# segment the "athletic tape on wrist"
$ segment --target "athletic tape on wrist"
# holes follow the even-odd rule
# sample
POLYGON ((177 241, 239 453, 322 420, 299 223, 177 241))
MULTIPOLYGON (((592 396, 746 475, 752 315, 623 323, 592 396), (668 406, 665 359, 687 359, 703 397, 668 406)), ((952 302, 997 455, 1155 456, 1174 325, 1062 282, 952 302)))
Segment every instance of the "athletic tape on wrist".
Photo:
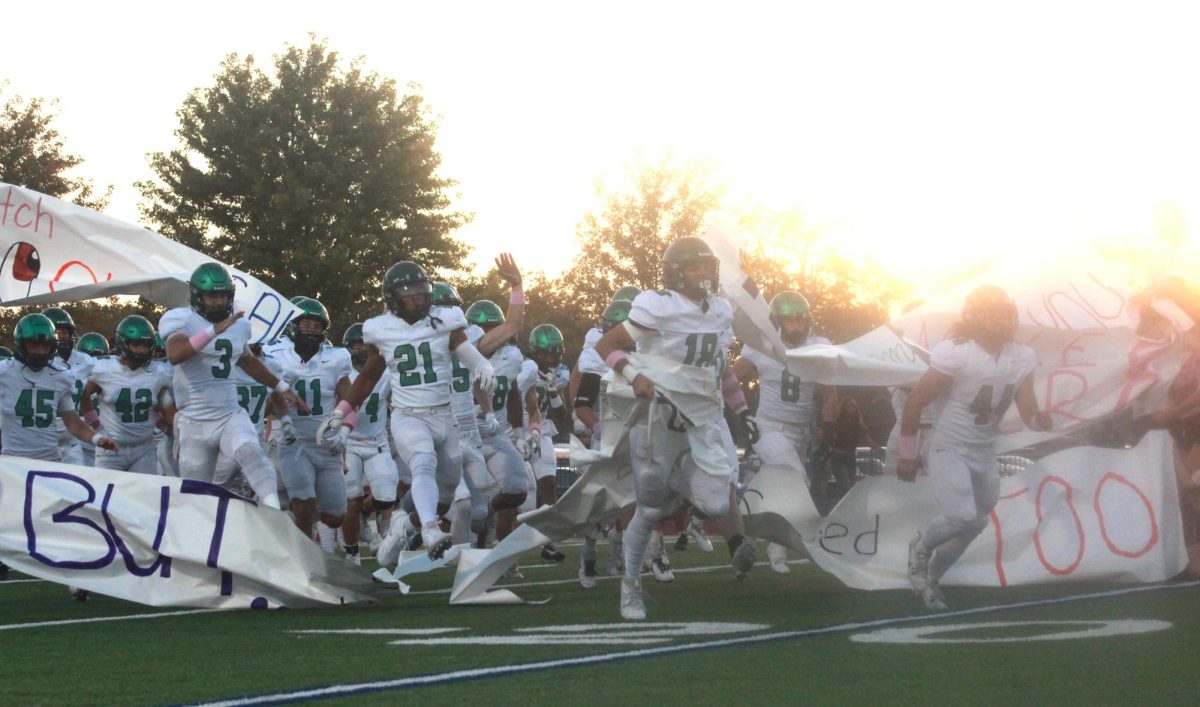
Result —
POLYGON ((201 351, 216 335, 214 326, 211 324, 203 330, 189 337, 189 343, 194 351, 201 351))
POLYGON ((515 286, 510 294, 509 304, 512 305, 525 304, 526 302, 525 294, 521 288, 515 286))

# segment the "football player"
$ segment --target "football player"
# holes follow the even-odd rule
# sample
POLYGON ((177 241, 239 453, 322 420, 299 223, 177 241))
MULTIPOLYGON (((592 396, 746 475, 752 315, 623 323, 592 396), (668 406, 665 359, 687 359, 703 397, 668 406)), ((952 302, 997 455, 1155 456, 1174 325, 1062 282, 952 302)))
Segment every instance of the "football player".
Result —
MULTIPOLYGON (((805 382, 788 371, 785 363, 748 345, 744 345, 740 356, 733 364, 734 374, 743 382, 758 381, 759 401, 755 416, 761 436, 753 448, 764 464, 785 466, 796 471, 808 482, 805 467, 813 424, 815 392, 819 386, 822 393, 821 422, 821 441, 832 442, 832 430, 838 413, 837 387, 805 382)), ((828 339, 811 334, 812 319, 809 303, 801 293, 786 291, 776 295, 770 302, 770 319, 788 349, 831 343, 828 339)), ((786 548, 771 542, 768 546, 768 558, 773 571, 785 574, 789 572, 786 548)))
MULTIPOLYGON (((67 311, 59 307, 50 307, 42 312, 54 323, 58 341, 57 367, 66 368, 74 379, 72 395, 76 413, 80 408, 80 395, 96 359, 76 349, 76 327, 72 317, 67 311)), ((63 420, 59 419, 54 422, 59 436, 59 442, 62 446, 61 457, 63 462, 84 465, 88 463, 84 456, 82 443, 64 427, 63 420)))
MULTIPOLYGON (((564 341, 561 331, 553 324, 541 324, 531 331, 529 337, 529 348, 531 359, 534 363, 537 378, 534 384, 534 398, 539 414, 540 429, 533 429, 540 452, 532 459, 538 506, 554 504, 557 500, 557 461, 553 438, 560 429, 568 429, 570 417, 565 399, 569 380, 569 371, 562 363, 564 352, 564 341)), ((566 555, 553 543, 548 543, 542 550, 542 558, 555 562, 562 562, 566 555)), ((531 416, 529 426, 533 427, 534 423, 531 416)))
MULTIPOLYGON (((630 432, 631 458, 637 490, 637 510, 625 533, 625 570, 620 592, 620 612, 627 621, 646 618, 639 574, 653 526, 668 515, 680 497, 687 498, 698 511, 713 519, 728 516, 732 507, 734 472, 719 422, 722 415, 720 400, 715 395, 709 407, 693 411, 701 422, 689 425, 673 421, 671 405, 653 405, 648 425, 636 425, 630 432), (691 463, 676 465, 677 458, 690 451, 691 463)), ((718 262, 708 245, 698 238, 682 237, 669 246, 662 257, 664 290, 643 292, 634 300, 626 323, 607 332, 596 345, 596 352, 632 386, 635 396, 652 401, 657 394, 653 380, 632 365, 626 351, 632 349, 672 360, 684 367, 694 367, 717 377, 725 364, 721 341, 730 337, 733 314, 728 302, 716 295, 718 284, 718 262)), ((726 401, 743 419, 749 416, 744 400, 729 392, 726 401)), ((737 534, 729 543, 735 555, 742 545, 752 548, 754 543, 737 534)), ((723 389, 741 391, 731 372, 723 383, 723 389)))
MULTIPOLYGON (((589 345, 587 335, 574 369, 570 395, 577 424, 576 434, 589 441, 593 450, 600 447, 602 388, 602 378, 609 371, 609 367, 596 351, 594 341, 589 345)), ((596 563, 598 558, 596 547, 599 537, 606 531, 597 525, 585 532, 580 561, 579 580, 582 587, 588 589, 596 587, 596 563)), ((623 531, 628 518, 620 518, 607 531, 609 546, 606 572, 612 576, 622 575, 624 564, 623 531)), ((613 300, 603 313, 601 334, 625 322, 632 304, 632 300, 613 300)))
MULTIPOLYGON (((93 367, 80 399, 82 415, 90 425, 97 426, 100 434, 117 442, 121 451, 99 450, 95 452, 95 467, 152 475, 158 472, 157 447, 154 437, 155 426, 161 410, 170 399, 170 373, 164 368, 152 365, 151 356, 155 340, 155 327, 145 318, 138 315, 124 317, 116 327, 115 336, 117 356, 99 359, 93 367), (94 398, 98 404, 98 413, 93 405, 94 398)), ((78 346, 83 349, 85 335, 78 346)))
POLYGON ((213 482, 218 454, 223 453, 237 462, 262 504, 279 509, 274 467, 258 443, 257 435, 248 415, 238 403, 236 387, 230 375, 234 366, 241 367, 256 381, 279 393, 306 413, 309 409, 285 381, 272 374, 250 349, 250 325, 243 320, 244 312, 234 312, 235 283, 224 265, 210 261, 196 268, 189 278, 190 306, 171 309, 161 317, 159 329, 164 338, 169 362, 174 366, 173 391, 177 411, 174 428, 179 451, 178 462, 182 478, 213 482))
MULTIPOLYGON (((513 530, 518 509, 530 493, 525 461, 528 456, 528 445, 523 430, 523 400, 520 394, 519 377, 523 368, 524 358, 510 337, 502 340, 488 359, 495 375, 494 389, 488 402, 481 406, 482 418, 479 427, 484 457, 494 478, 498 479, 500 488, 492 503, 495 515, 497 541, 502 540, 513 530)), ((505 324, 505 315, 495 303, 488 300, 480 300, 467 307, 466 319, 481 330, 484 336, 505 324)), ((517 569, 512 576, 520 576, 517 569)))
POLYGON ((349 392, 319 430, 319 438, 328 445, 334 437, 345 440, 354 426, 357 411, 386 370, 391 377, 390 423, 397 446, 412 475, 411 497, 421 524, 421 538, 430 559, 440 559, 453 543, 450 535, 439 527, 439 516, 448 509, 462 472, 462 454, 456 422, 449 406, 453 370, 450 354, 455 353, 484 391, 490 393, 495 384, 492 367, 465 337, 466 320, 453 308, 432 308, 432 282, 422 266, 410 261, 402 261, 391 266, 383 278, 383 292, 387 312, 364 322, 363 335, 368 358, 349 392))
POLYGON ((326 333, 331 323, 327 309, 316 299, 305 297, 294 304, 302 310, 293 320, 292 347, 279 346, 271 350, 282 371, 282 378, 290 383, 298 397, 308 409, 294 408, 294 415, 279 418, 283 444, 280 450, 281 472, 296 524, 304 533, 311 534, 318 519, 323 523, 321 545, 329 553, 336 548, 332 532, 341 525, 347 509, 346 483, 343 473, 343 455, 347 441, 339 438, 318 443, 317 431, 350 387, 351 355, 348 349, 326 346, 326 333))
POLYGON ((930 610, 947 609, 939 584, 941 577, 984 529, 997 502, 1000 482, 995 447, 1001 420, 1014 399, 1022 420, 1033 430, 1046 431, 1052 428, 1050 414, 1039 410, 1033 387, 1033 373, 1038 364, 1034 350, 1014 340, 1018 324, 1017 308, 1004 290, 985 284, 972 291, 965 300, 960 321, 931 353, 929 369, 919 380, 903 409, 897 476, 904 481, 913 482, 919 465, 917 436, 924 407, 934 405, 933 425, 924 460, 940 513, 909 543, 908 580, 930 610))
MULTIPOLYGON (((230 376, 235 383, 239 405, 245 410, 253 425, 260 445, 269 456, 266 438, 266 424, 269 416, 278 419, 287 414, 287 406, 280 396, 255 380, 240 367, 235 367, 230 376)), ((217 470, 214 476, 214 482, 237 493, 248 495, 247 481, 236 461, 221 454, 218 458, 217 470)), ((258 357, 272 374, 281 377, 283 372, 276 359, 265 352, 262 343, 250 344, 250 351, 258 357)), ((289 504, 285 502, 286 491, 280 492, 281 482, 277 475, 277 492, 280 496, 280 508, 289 508, 289 504)))
MULTIPOLYGON (((347 558, 356 564, 361 564, 358 547, 361 537, 361 513, 378 514, 381 519, 396 504, 399 482, 399 473, 390 451, 387 435, 390 376, 381 376, 358 411, 358 422, 348 439, 345 457, 346 463, 345 485, 347 500, 347 511, 342 529, 347 558), (369 502, 364 501, 364 484, 369 485, 371 493, 369 502)), ((359 377, 367 359, 367 349, 363 339, 361 322, 349 326, 343 336, 343 344, 350 353, 352 368, 348 378, 351 384, 359 377)), ((385 526, 380 529, 386 534, 385 526)))

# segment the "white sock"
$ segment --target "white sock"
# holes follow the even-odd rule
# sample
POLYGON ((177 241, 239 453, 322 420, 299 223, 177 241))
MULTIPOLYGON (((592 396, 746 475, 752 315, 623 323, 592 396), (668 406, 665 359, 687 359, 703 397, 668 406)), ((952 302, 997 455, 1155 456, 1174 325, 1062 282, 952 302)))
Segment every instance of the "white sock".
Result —
POLYGON ((645 557, 652 530, 652 524, 639 514, 635 513, 634 517, 626 528, 624 535, 625 574, 627 578, 637 579, 640 575, 643 561, 645 557))
POLYGON ((319 544, 323 552, 331 554, 335 552, 337 546, 335 529, 318 520, 316 525, 319 544))

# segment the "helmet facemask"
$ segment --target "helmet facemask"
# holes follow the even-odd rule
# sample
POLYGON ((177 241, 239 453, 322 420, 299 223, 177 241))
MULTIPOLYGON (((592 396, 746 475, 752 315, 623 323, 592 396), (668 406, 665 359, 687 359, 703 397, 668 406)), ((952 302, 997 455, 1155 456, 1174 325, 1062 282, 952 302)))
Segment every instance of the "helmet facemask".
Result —
POLYGON ((415 281, 401 284, 389 291, 387 304, 390 311, 410 324, 414 324, 427 316, 432 306, 432 284, 427 281, 415 281))
POLYGON ((295 350, 302 360, 307 361, 320 350, 325 340, 325 323, 315 317, 305 316, 296 321, 296 329, 293 341, 295 350))

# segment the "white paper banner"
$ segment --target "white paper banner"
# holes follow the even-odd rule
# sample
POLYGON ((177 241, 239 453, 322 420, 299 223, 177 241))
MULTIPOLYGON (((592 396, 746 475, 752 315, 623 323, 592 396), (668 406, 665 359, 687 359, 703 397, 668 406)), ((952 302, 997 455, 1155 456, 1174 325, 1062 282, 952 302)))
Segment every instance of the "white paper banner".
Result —
MULTIPOLYGON (((1084 580, 1134 582, 1164 581, 1183 570, 1187 565, 1169 435, 1153 431, 1134 450, 1076 447, 1044 457, 1025 471, 1002 480, 999 501, 988 526, 942 579, 945 585, 998 586, 1084 580)), ((909 587, 906 575, 908 543, 939 511, 927 476, 909 484, 885 475, 860 482, 805 538, 809 553, 817 564, 854 589, 889 589, 909 587)))
POLYGON ((153 606, 182 606, 212 608, 261 608, 296 607, 369 601, 373 595, 391 595, 397 592, 375 582, 368 572, 322 550, 295 527, 287 513, 263 508, 206 483, 1 456, 0 461, 0 560, 17 570, 33 576, 153 606))
MULTIPOLYGON (((197 265, 216 260, 149 230, 34 191, 0 182, 0 287, 0 304, 5 306, 34 305, 83 300, 118 295, 139 295, 167 308, 189 305, 188 278, 197 265)), ((255 342, 277 338, 286 324, 299 311, 284 297, 253 276, 226 264, 238 285, 234 306, 245 311, 255 342)))

